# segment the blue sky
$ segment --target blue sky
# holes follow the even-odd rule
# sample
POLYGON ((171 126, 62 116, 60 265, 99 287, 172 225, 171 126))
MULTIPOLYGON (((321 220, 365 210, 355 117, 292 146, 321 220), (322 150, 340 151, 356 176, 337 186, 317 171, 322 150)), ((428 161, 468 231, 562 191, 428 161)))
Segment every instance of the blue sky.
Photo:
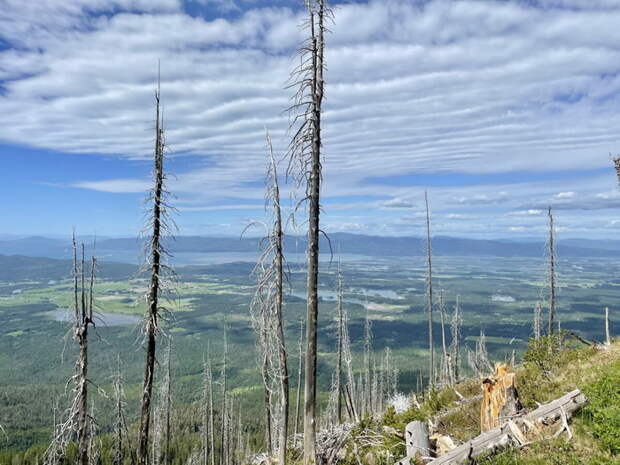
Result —
MULTIPOLYGON (((324 119, 324 230, 387 235, 422 234, 424 189, 429 189, 435 234, 474 237, 530 237, 545 234, 547 205, 556 208, 559 237, 617 237, 620 220, 620 198, 609 155, 620 151, 620 0, 455 1, 355 0, 333 3, 335 20, 327 45, 327 83, 324 119)), ((302 0, 0 0, 0 173, 0 196, 4 200, 0 235, 66 235, 74 226, 82 233, 112 236, 135 235, 141 228, 151 169, 153 94, 159 59, 169 148, 168 161, 180 234, 238 236, 250 219, 263 219, 263 180, 266 163, 264 128, 270 129, 276 150, 283 160, 289 135, 286 110, 293 92, 285 87, 301 39, 302 0)), ((283 188, 287 201, 297 194, 290 183, 283 188)))

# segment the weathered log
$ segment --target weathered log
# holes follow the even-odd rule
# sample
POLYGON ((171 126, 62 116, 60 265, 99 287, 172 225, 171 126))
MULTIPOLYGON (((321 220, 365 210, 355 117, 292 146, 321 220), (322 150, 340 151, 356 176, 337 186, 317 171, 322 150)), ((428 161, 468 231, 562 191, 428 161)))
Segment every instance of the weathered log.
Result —
POLYGON ((443 435, 436 433, 430 436, 431 444, 435 452, 435 457, 440 457, 452 451, 457 447, 450 436, 443 435))
POLYGON ((547 425, 554 424, 559 419, 571 417, 573 413, 586 404, 587 398, 577 389, 547 404, 541 406, 528 414, 485 432, 443 456, 431 461, 428 465, 456 465, 469 463, 470 460, 486 453, 492 452, 501 447, 510 445, 519 447, 525 445, 525 433, 529 430, 531 425, 542 424, 547 425))

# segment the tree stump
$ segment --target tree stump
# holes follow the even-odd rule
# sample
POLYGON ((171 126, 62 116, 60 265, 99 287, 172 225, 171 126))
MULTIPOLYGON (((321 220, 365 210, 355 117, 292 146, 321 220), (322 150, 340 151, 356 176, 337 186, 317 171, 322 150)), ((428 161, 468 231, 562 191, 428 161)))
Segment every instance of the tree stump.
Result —
POLYGON ((482 381, 482 385, 483 397, 481 407, 481 432, 485 432, 499 426, 522 410, 522 406, 519 400, 518 393, 515 383, 515 373, 509 372, 507 364, 502 363, 497 363, 495 367, 495 374, 491 377, 487 378, 482 381))
POLYGON ((431 456, 431 452, 428 429, 426 423, 421 421, 413 421, 406 426, 405 433, 406 448, 408 457, 427 457, 431 456))

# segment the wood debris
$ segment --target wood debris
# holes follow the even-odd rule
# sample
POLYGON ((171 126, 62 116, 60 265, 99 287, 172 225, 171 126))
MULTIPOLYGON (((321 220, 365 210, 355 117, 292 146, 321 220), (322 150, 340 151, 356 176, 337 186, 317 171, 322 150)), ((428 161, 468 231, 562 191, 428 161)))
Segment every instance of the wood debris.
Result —
POLYGON ((515 382, 515 372, 510 372, 507 365, 503 363, 497 363, 495 366, 495 374, 483 380, 482 385, 483 394, 481 408, 481 431, 486 432, 498 426, 514 416, 522 409, 515 382))
POLYGON ((555 427, 560 421, 560 433, 566 431, 570 435, 570 430, 568 426, 568 419, 578 410, 586 404, 587 398, 577 389, 551 402, 542 405, 528 414, 513 419, 478 436, 448 453, 428 463, 434 465, 455 465, 468 463, 473 459, 487 453, 491 453, 503 446, 521 447, 535 441, 547 439, 544 433, 547 429, 555 427))

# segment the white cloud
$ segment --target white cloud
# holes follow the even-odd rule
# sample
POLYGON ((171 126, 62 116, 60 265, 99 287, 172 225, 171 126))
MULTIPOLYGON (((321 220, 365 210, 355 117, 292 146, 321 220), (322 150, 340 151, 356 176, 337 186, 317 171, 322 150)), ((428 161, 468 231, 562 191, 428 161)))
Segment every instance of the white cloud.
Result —
POLYGON ((576 195, 576 193, 572 191, 567 191, 569 192, 561 192, 555 195, 555 198, 560 199, 570 199, 575 197, 576 195))
MULTIPOLYGON (((608 154, 620 146, 620 49, 620 3, 612 0, 543 0, 535 2, 441 1, 375 0, 339 5, 327 46, 325 132, 325 197, 368 196, 392 200, 371 202, 372 211, 388 211, 417 205, 421 188, 368 183, 368 178, 415 174, 537 172, 601 168, 609 164, 608 154)), ((295 61, 293 54, 300 40, 300 13, 289 8, 261 7, 261 2, 243 2, 254 7, 232 20, 191 17, 183 12, 180 0, 43 0, 39 2, 5 0, 0 11, 0 36, 12 47, 0 52, 0 140, 50 149, 137 158, 150 156, 153 94, 157 62, 161 58, 165 113, 172 156, 183 154, 205 156, 205 165, 181 174, 171 186, 183 202, 194 202, 193 208, 211 208, 218 199, 234 199, 237 206, 262 198, 262 188, 256 184, 264 172, 264 126, 270 127, 279 154, 285 152, 288 117, 282 112, 289 104, 292 91, 284 88, 295 61)), ((590 196, 590 208, 609 199, 595 197, 606 186, 594 191, 582 183, 568 188, 560 183, 513 185, 450 186, 433 189, 433 210, 468 216, 472 210, 539 211, 553 199, 558 208, 578 208, 576 190, 590 196)), ((91 178, 76 181, 75 186, 109 192, 136 192, 147 188, 144 180, 91 178)), ((228 0, 203 0, 230 9, 242 4, 228 0)))
POLYGON ((486 205, 499 204, 508 201, 509 197, 508 193, 504 191, 502 191, 492 194, 477 194, 469 196, 463 196, 455 197, 454 199, 457 203, 461 204, 474 205, 486 205))
POLYGON ((146 180, 128 179, 112 179, 114 180, 96 181, 89 181, 79 182, 72 185, 74 187, 94 190, 102 192, 113 193, 143 193, 148 191, 152 185, 152 183, 146 180))
POLYGON ((409 200, 407 200, 400 198, 395 198, 382 202, 382 206, 386 208, 403 208, 407 209, 412 208, 414 207, 414 203, 409 200))
POLYGON ((536 216, 544 214, 543 210, 539 209, 529 209, 527 210, 519 210, 510 212, 506 215, 511 216, 536 216))

